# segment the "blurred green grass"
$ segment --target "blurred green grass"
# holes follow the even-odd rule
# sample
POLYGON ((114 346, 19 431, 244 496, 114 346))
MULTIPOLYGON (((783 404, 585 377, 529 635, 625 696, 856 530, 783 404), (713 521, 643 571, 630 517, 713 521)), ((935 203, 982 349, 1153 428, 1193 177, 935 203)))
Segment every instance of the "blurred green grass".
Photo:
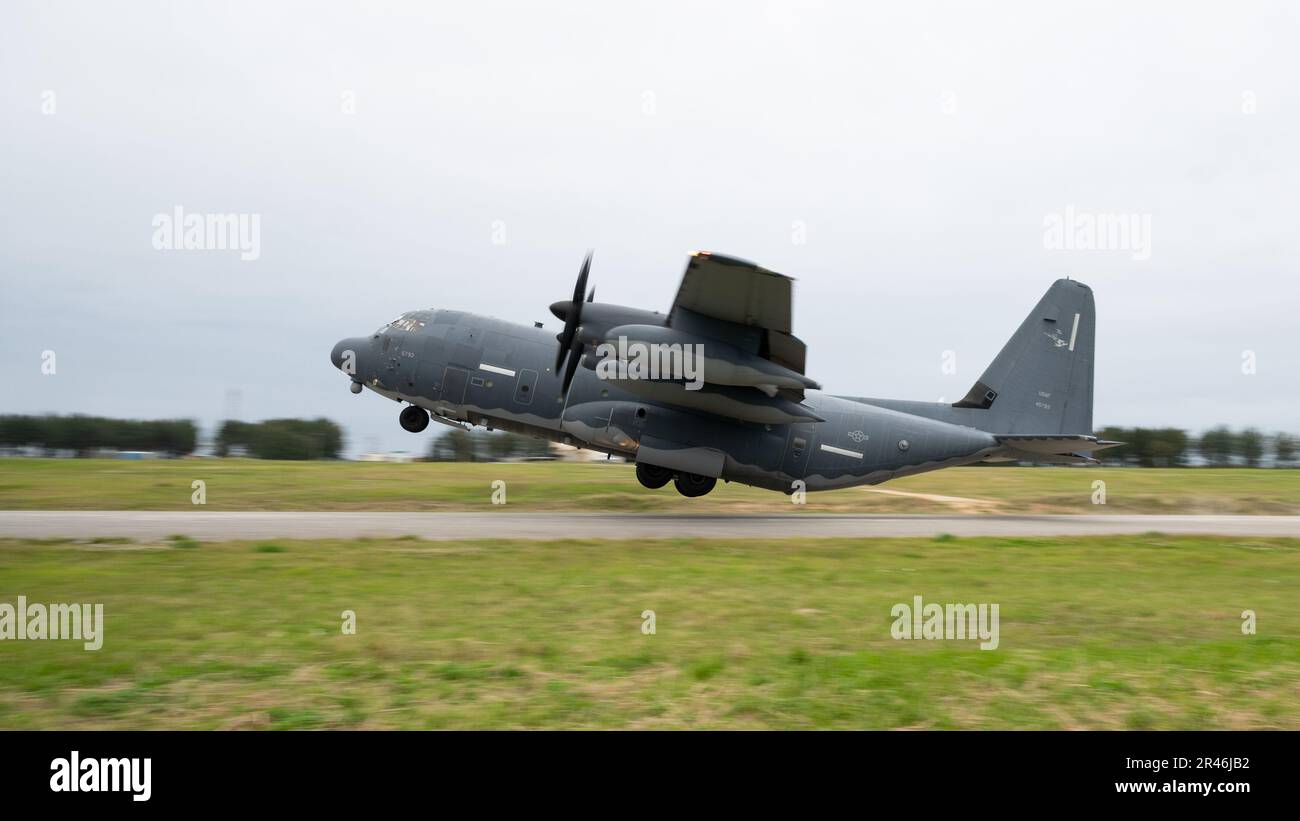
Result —
POLYGON ((205 481, 207 510, 500 510, 491 503, 492 481, 505 480, 509 510, 716 512, 778 512, 802 510, 867 513, 1185 513, 1300 514, 1300 470, 1248 469, 1160 469, 963 467, 899 479, 879 487, 888 494, 861 487, 807 495, 807 505, 797 509, 784 494, 726 483, 706 497, 686 500, 669 488, 649 492, 637 483, 632 466, 619 463, 435 463, 275 462, 243 459, 143 461, 0 458, 0 509, 161 510, 192 509, 192 481, 205 481), (1092 504, 1094 481, 1106 482, 1107 504, 1092 504), (949 496, 955 500, 926 499, 925 495, 949 496))
POLYGON ((103 602, 107 629, 102 650, 89 653, 74 641, 0 641, 0 728, 799 728, 1300 728, 1300 540, 1190 537, 866 539, 769 542, 705 541, 426 542, 417 539, 200 543, 184 550, 179 536, 157 544, 0 540, 0 601, 103 602), (981 652, 976 642, 892 640, 890 607, 918 595, 928 602, 999 603, 1000 648, 981 652), (1256 610, 1259 634, 1242 636, 1240 615, 1256 610), (357 635, 342 635, 342 611, 356 611, 357 635), (655 610, 656 634, 641 633, 644 610, 655 610))

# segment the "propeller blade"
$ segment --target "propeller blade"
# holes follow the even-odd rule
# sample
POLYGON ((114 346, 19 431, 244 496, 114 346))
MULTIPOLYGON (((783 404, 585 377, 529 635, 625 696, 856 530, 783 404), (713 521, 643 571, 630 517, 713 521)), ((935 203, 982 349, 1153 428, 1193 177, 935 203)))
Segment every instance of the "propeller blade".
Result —
POLYGON ((592 253, 590 250, 585 258, 575 287, 573 301, 575 303, 581 303, 584 294, 586 290, 586 285, 592 259, 592 253))
POLYGON ((558 373, 561 365, 567 352, 568 348, 565 344, 564 334, 562 333, 557 335, 558 349, 554 369, 558 373))
MULTIPOLYGON (((551 305, 552 313, 566 322, 562 331, 557 337, 558 347, 554 368, 557 374, 567 355, 573 357, 567 369, 564 387, 566 392, 582 348, 576 334, 581 317, 583 301, 593 253, 589 251, 584 260, 575 287, 572 302, 557 302, 551 305)), ((591 294, 594 298, 594 287, 591 294)))
POLYGON ((593 286, 590 291, 587 298, 588 303, 594 302, 595 291, 595 287, 593 286))
POLYGON ((562 394, 567 394, 582 356, 582 343, 575 338, 575 343, 569 354, 569 360, 565 372, 562 385, 562 394))

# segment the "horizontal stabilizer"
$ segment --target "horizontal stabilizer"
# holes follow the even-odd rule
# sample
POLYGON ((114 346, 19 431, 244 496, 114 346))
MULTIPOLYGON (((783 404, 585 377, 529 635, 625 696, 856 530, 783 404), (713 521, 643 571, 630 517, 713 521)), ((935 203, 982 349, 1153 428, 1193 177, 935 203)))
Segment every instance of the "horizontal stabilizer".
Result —
POLYGON ((1088 453, 1125 444, 1117 441, 1099 440, 1096 436, 1052 434, 1033 435, 1025 434, 995 434, 995 438, 1005 446, 1032 453, 1052 454, 1081 452, 1088 453))
POLYGON ((1034 435, 1030 434, 995 434, 995 438, 1001 447, 990 456, 989 461, 1020 461, 1050 464, 1099 464, 1098 460, 1091 455, 1095 452, 1125 443, 1115 441, 1101 440, 1094 436, 1053 434, 1034 435))

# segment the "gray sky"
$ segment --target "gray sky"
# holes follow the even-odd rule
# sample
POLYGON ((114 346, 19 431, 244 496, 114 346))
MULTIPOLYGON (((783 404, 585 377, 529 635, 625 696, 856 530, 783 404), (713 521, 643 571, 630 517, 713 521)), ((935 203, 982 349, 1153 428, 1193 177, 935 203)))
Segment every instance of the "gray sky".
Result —
POLYGON ((353 397, 327 357, 337 338, 367 333, 406 309, 446 306, 555 327, 546 305, 569 294, 584 251, 592 247, 599 300, 667 309, 690 250, 728 252, 796 277, 795 331, 809 344, 808 373, 834 393, 952 401, 964 393, 1055 277, 1069 275, 1093 286, 1099 308, 1095 421, 1100 424, 1247 425, 1295 430, 1300 394, 1300 233, 1294 203, 1300 180, 1300 24, 1288 4, 1087 3, 814 3, 180 3, 8 2, 0 20, 0 411, 195 418, 211 429, 237 389, 242 419, 324 415, 342 423, 355 449, 424 449, 428 438, 399 430, 396 405, 369 394, 353 397), (259 215, 260 257, 242 262, 238 250, 155 250, 153 219, 179 205, 187 212, 259 215), (1044 224, 1068 211, 1086 216, 1133 215, 1150 223, 1149 241, 1107 250, 1050 249, 1044 224), (41 374, 43 350, 56 352, 56 374, 41 374), (942 372, 944 350, 956 353, 956 374, 942 372))

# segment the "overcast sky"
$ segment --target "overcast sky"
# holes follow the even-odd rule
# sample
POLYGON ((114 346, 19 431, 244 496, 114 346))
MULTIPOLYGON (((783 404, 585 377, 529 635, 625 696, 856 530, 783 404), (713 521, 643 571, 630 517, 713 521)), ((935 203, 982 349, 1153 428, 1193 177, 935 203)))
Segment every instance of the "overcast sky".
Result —
POLYGON ((796 277, 795 332, 808 343, 808 373, 833 393, 951 401, 963 395, 1049 284, 1063 274, 1091 284, 1097 300, 1096 424, 1297 428, 1300 402, 1300 31, 1295 4, 965 3, 734 2, 566 3, 85 2, 6 2, 0 22, 0 413, 53 411, 127 417, 192 417, 209 429, 232 408, 244 419, 325 415, 344 424, 352 449, 424 449, 429 436, 402 432, 395 404, 369 393, 354 397, 327 357, 339 337, 365 334, 407 309, 444 306, 555 326, 546 306, 569 295, 584 252, 592 247, 599 300, 666 310, 690 250, 728 252, 796 277), (261 252, 155 249, 155 215, 185 212, 257 215, 261 252), (1056 249, 1046 226, 1071 217, 1128 216, 1149 227, 1109 250, 1056 249), (42 351, 55 351, 56 373, 42 374, 42 351), (956 374, 943 373, 944 351, 955 352, 956 374))

